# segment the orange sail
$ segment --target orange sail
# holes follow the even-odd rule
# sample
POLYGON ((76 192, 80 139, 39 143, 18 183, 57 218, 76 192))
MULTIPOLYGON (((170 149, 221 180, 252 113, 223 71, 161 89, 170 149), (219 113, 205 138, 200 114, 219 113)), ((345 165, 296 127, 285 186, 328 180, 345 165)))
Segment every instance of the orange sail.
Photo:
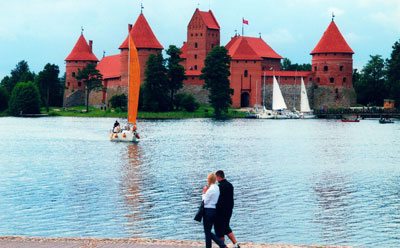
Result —
POLYGON ((135 124, 137 116, 138 108, 139 97, 140 83, 140 68, 138 55, 136 47, 130 34, 129 37, 129 56, 128 75, 129 81, 128 88, 129 86, 128 95, 128 123, 135 124))

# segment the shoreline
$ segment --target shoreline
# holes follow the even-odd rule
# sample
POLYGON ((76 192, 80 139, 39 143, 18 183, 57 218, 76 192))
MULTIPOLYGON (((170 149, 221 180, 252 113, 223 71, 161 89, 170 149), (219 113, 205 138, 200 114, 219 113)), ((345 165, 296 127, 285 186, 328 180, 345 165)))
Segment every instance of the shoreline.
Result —
MULTIPOLYGON (((89 247, 87 248, 106 247, 110 248, 117 247, 147 248, 176 247, 186 248, 195 247, 205 247, 204 242, 199 241, 179 240, 165 240, 155 239, 133 238, 91 238, 73 237, 65 238, 61 237, 57 238, 47 237, 37 237, 15 236, 0 236, 0 247, 14 248, 25 247, 56 247, 60 248, 75 247, 89 247)), ((354 248, 356 247, 342 246, 318 245, 301 245, 279 244, 265 244, 248 242, 239 243, 241 247, 252 248, 354 248)), ((227 243, 228 247, 232 247, 232 243, 227 243)))

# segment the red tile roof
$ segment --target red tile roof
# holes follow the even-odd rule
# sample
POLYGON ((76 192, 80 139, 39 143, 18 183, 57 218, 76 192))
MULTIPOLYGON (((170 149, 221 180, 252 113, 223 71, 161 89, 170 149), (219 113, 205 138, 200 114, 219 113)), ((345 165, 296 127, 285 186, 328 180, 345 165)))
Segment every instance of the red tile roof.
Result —
MULTIPOLYGON (((140 14, 133 27, 130 32, 133 38, 134 43, 137 48, 144 48, 163 49, 162 45, 159 42, 153 32, 151 28, 143 14, 140 14)), ((128 48, 128 36, 118 49, 121 49, 128 48)))
MULTIPOLYGON (((207 11, 209 12, 201 11, 199 11, 200 15, 202 18, 208 29, 213 29, 219 30, 220 28, 220 27, 216 19, 211 10, 207 11)), ((195 10, 198 11, 198 9, 195 10)))
POLYGON ((278 54, 260 38, 248 37, 238 36, 234 36, 231 40, 226 46, 229 51, 229 53, 233 59, 240 60, 261 60, 264 58, 271 58, 280 59, 284 58, 278 54))
POLYGON ((342 35, 339 30, 334 21, 332 21, 325 32, 317 45, 314 49, 310 54, 312 55, 318 53, 347 53, 354 54, 354 52, 347 43, 342 35))
POLYGON ((180 58, 185 59, 187 59, 187 43, 185 42, 181 48, 180 51, 181 49, 182 55, 181 53, 180 58))
POLYGON ((278 71, 266 70, 266 71, 263 71, 261 75, 263 76, 265 72, 265 75, 271 77, 275 75, 275 76, 290 77, 305 77, 309 76, 312 72, 313 71, 278 71))
POLYGON ((71 52, 65 60, 66 61, 99 61, 90 48, 86 40, 83 35, 82 33, 78 40, 71 52))
POLYGON ((120 77, 120 56, 119 54, 117 55, 108 56, 103 58, 102 59, 97 66, 97 68, 103 76, 103 79, 116 78, 120 77))

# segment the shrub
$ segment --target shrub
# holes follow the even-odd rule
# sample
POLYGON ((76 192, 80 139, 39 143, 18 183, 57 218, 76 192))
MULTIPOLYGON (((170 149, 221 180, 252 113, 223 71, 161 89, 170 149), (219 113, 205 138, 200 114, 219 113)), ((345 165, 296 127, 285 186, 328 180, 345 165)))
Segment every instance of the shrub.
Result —
POLYGON ((40 113, 40 94, 38 89, 36 85, 32 82, 20 82, 13 88, 11 96, 9 102, 9 108, 10 114, 16 116, 21 113, 26 114, 36 114, 40 113))
POLYGON ((173 105, 174 103, 175 108, 178 110, 180 110, 182 107, 181 102, 182 104, 182 100, 186 94, 182 93, 179 93, 175 95, 173 105))
POLYGON ((195 99, 192 95, 188 94, 186 94, 182 97, 181 101, 181 105, 185 110, 189 112, 193 112, 197 110, 198 109, 200 105, 195 99))
POLYGON ((113 95, 109 101, 110 105, 111 103, 112 108, 120 108, 120 110, 126 112, 127 108, 127 106, 128 100, 126 95, 124 94, 120 94, 122 95, 113 95))
POLYGON ((0 88, 0 112, 6 110, 8 107, 8 99, 9 101, 8 93, 6 89, 7 88, 1 87, 0 88))

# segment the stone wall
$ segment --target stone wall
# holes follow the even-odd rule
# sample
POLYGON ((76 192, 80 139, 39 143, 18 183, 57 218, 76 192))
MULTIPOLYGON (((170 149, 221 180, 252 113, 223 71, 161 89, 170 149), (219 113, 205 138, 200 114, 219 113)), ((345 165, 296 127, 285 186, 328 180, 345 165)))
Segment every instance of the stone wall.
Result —
MULTIPOLYGON (((289 84, 283 84, 279 86, 283 96, 288 109, 293 110, 294 106, 295 105, 296 110, 300 110, 300 88, 301 88, 300 84, 293 85, 289 84)), ((268 83, 265 87, 264 97, 265 101, 265 105, 267 109, 272 109, 272 99, 273 85, 268 83)), ((314 85, 312 82, 308 82, 307 85, 305 85, 307 92, 309 103, 311 108, 313 108, 314 100, 314 85)), ((263 92, 261 92, 261 99, 263 96, 263 92)))
POLYGON ((86 104, 86 100, 85 99, 86 97, 85 90, 71 90, 67 89, 65 90, 64 91, 64 105, 65 107, 82 106, 86 104))
POLYGON ((344 87, 317 86, 314 92, 314 109, 319 109, 324 107, 333 108, 346 108, 351 107, 356 105, 356 94, 353 87, 346 86, 344 87))
POLYGON ((209 91, 206 89, 204 89, 202 85, 184 84, 183 88, 177 93, 182 93, 189 94, 193 95, 198 102, 202 105, 208 106, 210 105, 208 95, 209 95, 209 91))

